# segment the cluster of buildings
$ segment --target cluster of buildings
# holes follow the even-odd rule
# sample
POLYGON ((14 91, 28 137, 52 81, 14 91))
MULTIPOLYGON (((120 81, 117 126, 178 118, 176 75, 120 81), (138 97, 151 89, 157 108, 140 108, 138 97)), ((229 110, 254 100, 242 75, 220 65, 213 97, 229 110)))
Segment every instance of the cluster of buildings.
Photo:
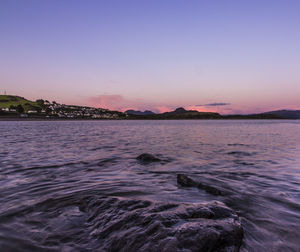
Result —
POLYGON ((53 116, 61 118, 84 118, 89 119, 87 118, 96 119, 120 119, 125 116, 124 115, 123 113, 111 111, 107 109, 78 106, 59 104, 55 102, 49 103, 51 102, 45 101, 44 104, 43 108, 45 109, 45 113, 49 116, 53 116))
MULTIPOLYGON (((20 114, 21 117, 39 117, 54 118, 87 119, 122 119, 126 118, 126 114, 119 112, 115 111, 111 111, 107 109, 98 108, 94 108, 81 106, 77 106, 61 104, 57 103, 54 101, 51 103, 47 101, 40 100, 39 104, 40 108, 31 107, 27 110, 25 109, 24 113, 20 114)), ((16 113, 17 115, 17 110, 14 108, 3 108, 2 111, 9 113, 16 113)))

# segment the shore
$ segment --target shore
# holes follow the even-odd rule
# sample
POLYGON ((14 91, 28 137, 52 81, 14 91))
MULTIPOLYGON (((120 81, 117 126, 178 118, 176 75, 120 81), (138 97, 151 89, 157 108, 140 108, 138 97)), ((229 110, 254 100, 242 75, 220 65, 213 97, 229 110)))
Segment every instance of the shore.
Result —
POLYGON ((212 120, 217 120, 215 121, 222 120, 298 120, 300 119, 288 118, 277 118, 279 117, 271 118, 273 117, 267 118, 261 118, 242 116, 236 116, 238 117, 231 116, 219 118, 153 118, 141 116, 140 118, 136 117, 122 118, 115 119, 115 118, 108 119, 110 118, 96 118, 98 119, 92 118, 59 118, 31 117, 24 118, 20 117, 0 117, 0 121, 102 121, 106 120, 105 121, 109 120, 110 121, 114 120, 118 121, 139 120, 155 120, 153 121, 160 120, 212 120))

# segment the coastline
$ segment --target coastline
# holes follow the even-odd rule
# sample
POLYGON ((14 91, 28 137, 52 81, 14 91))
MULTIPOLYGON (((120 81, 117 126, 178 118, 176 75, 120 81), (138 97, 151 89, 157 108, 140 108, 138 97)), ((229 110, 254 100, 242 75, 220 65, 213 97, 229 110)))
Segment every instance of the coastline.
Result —
POLYGON ((0 121, 141 121, 145 120, 158 121, 179 121, 177 120, 188 121, 192 120, 194 121, 203 120, 201 121, 207 120, 211 121, 212 120, 216 121, 241 120, 286 120, 291 120, 296 121, 300 119, 286 118, 197 118, 199 119, 191 118, 185 118, 181 119, 177 118, 138 118, 118 119, 111 119, 105 118, 107 119, 77 118, 27 118, 7 117, 0 117, 0 121))

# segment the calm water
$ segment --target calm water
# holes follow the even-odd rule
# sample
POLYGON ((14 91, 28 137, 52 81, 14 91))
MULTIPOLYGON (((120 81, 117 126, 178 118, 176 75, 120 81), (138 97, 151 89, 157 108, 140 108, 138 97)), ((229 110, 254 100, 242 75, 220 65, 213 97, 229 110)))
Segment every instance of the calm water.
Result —
POLYGON ((173 202, 190 202, 197 203, 218 200, 235 210, 241 218, 245 233, 242 251, 300 251, 300 121, 199 121, 190 120, 186 121, 82 121, 0 122, 0 250, 14 251, 53 250, 74 251, 83 238, 88 236, 83 229, 86 220, 76 206, 78 198, 92 195, 111 196, 173 202), (177 185, 176 178, 177 173, 183 173, 197 180, 217 188, 225 192, 225 196, 213 196, 196 188, 182 188, 177 185), (143 165, 134 158, 144 152, 157 155, 166 162, 143 165), (68 239, 59 237, 61 233, 68 234, 68 239))

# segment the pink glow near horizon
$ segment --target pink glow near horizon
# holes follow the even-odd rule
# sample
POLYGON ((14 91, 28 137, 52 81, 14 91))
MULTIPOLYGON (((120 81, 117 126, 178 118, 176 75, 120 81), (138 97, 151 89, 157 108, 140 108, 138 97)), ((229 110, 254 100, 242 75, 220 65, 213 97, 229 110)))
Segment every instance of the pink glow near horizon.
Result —
MULTIPOLYGON (((187 110, 195 110, 201 112, 214 112, 222 114, 245 114, 258 113, 270 111, 283 109, 282 107, 274 106, 270 106, 266 105, 254 107, 241 104, 215 105, 216 106, 204 105, 199 106, 193 105, 179 104, 168 104, 150 103, 146 102, 141 99, 130 100, 125 98, 121 95, 100 95, 98 96, 88 97, 86 105, 94 107, 103 108, 114 110, 122 111, 123 112, 130 109, 143 111, 148 110, 158 113, 170 112, 179 107, 183 107, 187 110)), ((291 105, 288 108, 297 110, 300 107, 291 105)))
POLYGON ((140 99, 130 100, 125 98, 121 95, 98 95, 100 96, 89 97, 86 103, 90 106, 102 108, 106 108, 112 110, 116 110, 124 112, 125 111, 130 109, 137 110, 151 110, 154 112, 161 113, 165 112, 170 111, 172 110, 172 106, 166 106, 153 103, 147 103, 140 99))

